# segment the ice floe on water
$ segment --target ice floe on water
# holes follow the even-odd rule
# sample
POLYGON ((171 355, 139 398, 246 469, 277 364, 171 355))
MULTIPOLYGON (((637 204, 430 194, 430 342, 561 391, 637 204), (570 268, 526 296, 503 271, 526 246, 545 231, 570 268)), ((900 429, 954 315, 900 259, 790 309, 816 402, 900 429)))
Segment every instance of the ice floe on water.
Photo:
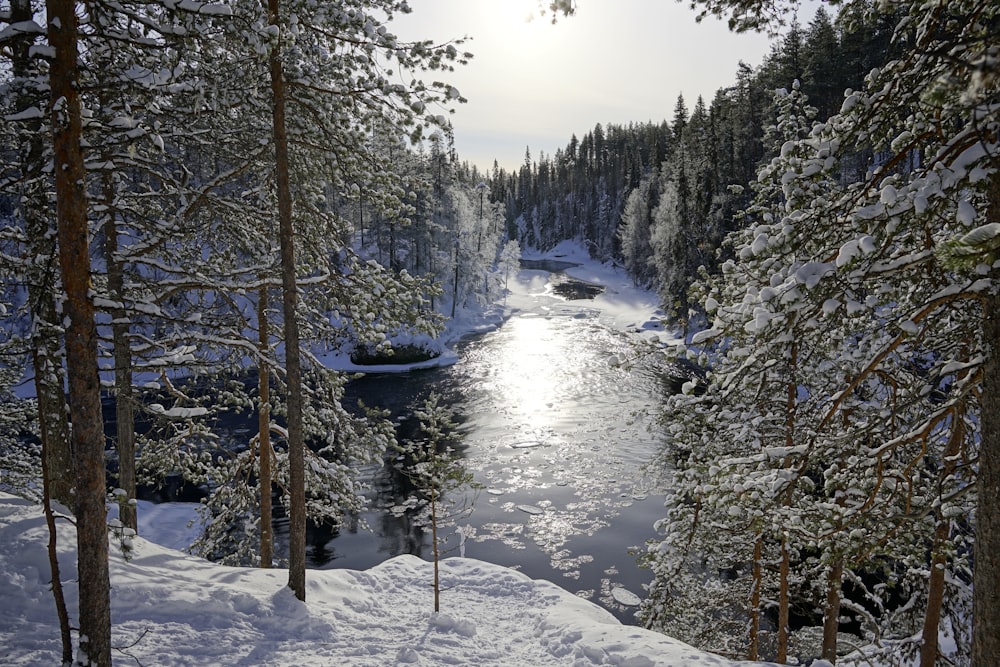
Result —
POLYGON ((626 606, 638 606, 641 602, 641 598, 634 593, 620 586, 612 586, 610 592, 611 597, 617 602, 626 606))

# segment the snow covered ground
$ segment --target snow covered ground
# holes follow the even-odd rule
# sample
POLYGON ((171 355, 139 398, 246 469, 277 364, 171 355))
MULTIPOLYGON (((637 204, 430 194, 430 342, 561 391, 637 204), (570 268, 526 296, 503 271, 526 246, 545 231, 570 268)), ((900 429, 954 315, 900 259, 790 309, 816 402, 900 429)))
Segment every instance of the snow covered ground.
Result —
MULTIPOLYGON (((737 665, 653 632, 620 624, 608 612, 545 581, 531 579, 512 570, 472 559, 446 559, 442 564, 442 612, 432 613, 432 564, 411 556, 397 557, 367 571, 339 570, 310 571, 307 576, 307 602, 299 603, 287 587, 287 571, 222 567, 138 537, 130 561, 113 549, 111 561, 113 645, 123 647, 113 658, 118 665, 231 665, 306 666, 466 665, 520 667, 611 665, 634 667, 737 665)), ((59 637, 45 548, 47 533, 39 506, 7 494, 0 494, 0 639, 0 663, 7 665, 58 665, 59 637)), ((72 622, 76 626, 75 537, 68 521, 59 521, 60 560, 72 622)), ((159 515, 153 529, 183 541, 176 516, 159 515)))

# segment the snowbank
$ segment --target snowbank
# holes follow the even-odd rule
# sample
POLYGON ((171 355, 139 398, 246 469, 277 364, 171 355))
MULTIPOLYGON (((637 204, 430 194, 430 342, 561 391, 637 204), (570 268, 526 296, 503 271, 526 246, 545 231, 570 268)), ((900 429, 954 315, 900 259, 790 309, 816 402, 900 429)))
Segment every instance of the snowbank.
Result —
POLYGON ((587 249, 577 241, 563 241, 552 249, 544 252, 530 251, 524 254, 524 259, 553 259, 578 264, 563 271, 566 275, 585 282, 606 287, 605 292, 592 300, 578 301, 572 303, 583 304, 599 312, 602 321, 615 328, 647 332, 658 332, 653 335, 657 338, 670 338, 663 331, 662 315, 659 297, 655 292, 635 286, 632 280, 622 268, 610 262, 601 263, 590 258, 587 249))
MULTIPOLYGON (((465 665, 519 667, 610 665, 637 667, 735 664, 644 629, 621 625, 608 612, 546 581, 534 580, 510 569, 471 559, 448 559, 442 562, 442 613, 432 614, 431 564, 411 556, 397 557, 367 571, 329 570, 307 572, 307 603, 299 603, 286 586, 287 571, 222 567, 139 538, 131 561, 113 551, 111 558, 113 645, 132 647, 115 653, 116 665, 233 665, 306 666, 465 665)), ((59 641, 45 548, 47 535, 40 507, 14 496, 0 493, 0 621, 0 662, 6 665, 58 665, 59 641)), ((60 558, 72 625, 76 626, 75 537, 69 523, 62 519, 59 530, 60 558)))
POLYGON ((439 356, 425 361, 408 364, 357 365, 347 355, 336 352, 317 354, 321 361, 330 368, 347 372, 380 373, 402 372, 455 364, 459 358, 450 346, 467 336, 496 329, 511 316, 520 312, 538 312, 556 308, 561 301, 574 310, 583 309, 594 312, 603 322, 612 328, 642 333, 652 339, 669 342, 675 337, 664 331, 658 297, 654 292, 636 287, 621 267, 591 259, 585 247, 577 241, 563 241, 551 250, 541 252, 528 249, 522 258, 534 260, 547 259, 568 262, 576 265, 563 271, 567 276, 605 288, 604 292, 595 298, 568 302, 552 293, 549 284, 550 272, 537 270, 520 270, 511 274, 507 282, 508 294, 501 302, 484 306, 472 306, 461 309, 448 322, 439 340, 400 339, 393 342, 402 345, 415 343, 437 352, 439 356))

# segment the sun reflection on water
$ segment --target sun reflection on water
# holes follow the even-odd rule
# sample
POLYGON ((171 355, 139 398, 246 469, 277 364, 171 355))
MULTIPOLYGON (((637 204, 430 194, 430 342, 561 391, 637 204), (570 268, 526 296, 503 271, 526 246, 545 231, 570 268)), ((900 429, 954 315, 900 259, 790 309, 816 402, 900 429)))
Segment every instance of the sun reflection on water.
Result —
POLYGON ((495 378, 495 396, 500 397, 500 406, 511 419, 532 427, 537 431, 546 431, 551 427, 564 389, 560 375, 553 366, 552 360, 566 358, 569 339, 553 325, 552 320, 542 317, 519 317, 510 322, 504 332, 503 343, 496 350, 499 360, 495 378))
POLYGON ((485 489, 471 517, 478 527, 466 546, 471 557, 510 558, 516 567, 536 549, 547 558, 551 572, 582 596, 609 598, 603 590, 622 578, 604 573, 597 561, 618 567, 633 560, 627 549, 643 540, 619 543, 614 535, 625 507, 647 504, 655 510, 659 481, 641 469, 655 448, 656 434, 647 428, 653 421, 648 414, 655 412, 656 397, 648 381, 609 362, 629 348, 628 336, 603 324, 596 312, 576 305, 556 305, 537 313, 519 313, 481 339, 463 355, 462 363, 452 367, 453 380, 462 387, 468 466, 485 489))

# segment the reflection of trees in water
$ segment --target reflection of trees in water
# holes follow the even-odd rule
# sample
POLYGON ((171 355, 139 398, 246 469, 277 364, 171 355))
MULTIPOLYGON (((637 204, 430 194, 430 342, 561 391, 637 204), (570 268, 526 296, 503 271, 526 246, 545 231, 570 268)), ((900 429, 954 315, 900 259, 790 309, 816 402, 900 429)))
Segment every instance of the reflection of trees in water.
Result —
POLYGON ((393 556, 405 554, 423 557, 424 549, 428 546, 425 542, 426 533, 425 524, 418 520, 418 512, 414 510, 403 512, 386 511, 391 508, 399 506, 416 493, 416 485, 394 465, 385 465, 378 478, 380 483, 379 496, 379 528, 376 532, 380 537, 380 552, 393 556))
MULTIPOLYGON (((413 484, 390 465, 385 465, 367 479, 371 486, 369 519, 373 523, 365 525, 360 514, 346 515, 343 525, 339 527, 326 524, 318 525, 311 523, 307 524, 307 560, 310 567, 322 567, 349 554, 338 552, 335 538, 343 534, 372 533, 378 540, 377 552, 387 556, 381 560, 399 555, 412 555, 423 557, 429 545, 425 541, 425 527, 412 512, 399 515, 388 510, 398 505, 413 493, 413 484)), ((287 536, 287 521, 282 512, 275 524, 280 546, 284 549, 287 536)))
POLYGON ((579 263, 573 262, 549 259, 520 259, 520 269, 547 271, 553 273, 557 273, 580 265, 579 263))
MULTIPOLYGON (((413 555, 423 558, 429 555, 430 541, 429 519, 426 505, 429 495, 401 470, 395 453, 388 453, 386 463, 360 476, 372 487, 369 495, 371 512, 366 513, 371 525, 363 525, 361 516, 356 514, 346 515, 343 526, 317 525, 311 523, 307 525, 307 559, 310 566, 321 567, 347 554, 337 552, 334 539, 343 533, 354 534, 369 530, 378 540, 377 552, 388 557, 400 555, 413 555), (410 500, 411 506, 401 510, 410 500)), ((433 375, 417 371, 398 378, 404 391, 391 394, 395 408, 396 436, 399 443, 414 439, 420 436, 420 421, 409 410, 417 402, 413 393, 432 385, 426 380, 433 375)), ((456 388, 450 388, 443 393, 442 405, 451 406, 461 397, 456 388)), ((275 503, 279 524, 277 529, 279 538, 286 538, 287 528, 279 503, 275 503)), ((460 443, 453 443, 451 450, 456 459, 465 459, 468 448, 460 443)), ((366 402, 376 403, 374 392, 358 391, 366 402)), ((454 420, 457 431, 461 431, 461 424, 469 418, 464 415, 454 420)), ((385 377, 377 377, 376 386, 384 392, 385 377)))
POLYGON ((323 565, 332 561, 336 558, 336 550, 328 548, 331 540, 339 534, 341 530, 326 524, 317 525, 313 524, 308 526, 306 547, 307 551, 307 558, 311 566, 323 565))

